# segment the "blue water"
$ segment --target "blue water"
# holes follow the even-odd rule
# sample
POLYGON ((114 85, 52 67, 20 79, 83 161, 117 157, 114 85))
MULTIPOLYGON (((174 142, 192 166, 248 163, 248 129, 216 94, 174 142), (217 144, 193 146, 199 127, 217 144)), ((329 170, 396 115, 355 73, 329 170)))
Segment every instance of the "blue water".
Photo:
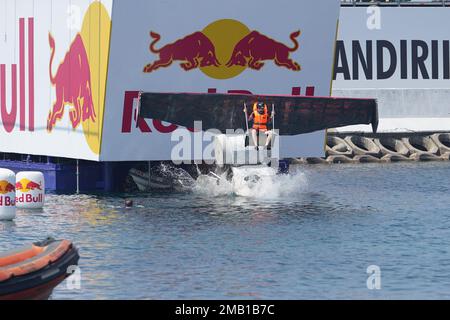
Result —
POLYGON ((73 196, 49 195, 44 212, 19 211, 15 223, 0 223, 0 247, 6 250, 49 236, 71 239, 80 248, 81 290, 68 290, 65 283, 55 289, 52 299, 413 299, 450 299, 450 162, 440 163, 309 166, 297 168, 298 172, 280 184, 275 181, 273 187, 254 198, 238 196, 231 192, 208 192, 208 188, 193 193, 104 196, 87 195, 73 196), (368 290, 367 285, 367 269, 371 264, 381 268, 381 290, 368 290), (134 199, 135 208, 124 209, 124 199, 134 199), (287 188, 288 192, 280 192, 279 188, 287 188))

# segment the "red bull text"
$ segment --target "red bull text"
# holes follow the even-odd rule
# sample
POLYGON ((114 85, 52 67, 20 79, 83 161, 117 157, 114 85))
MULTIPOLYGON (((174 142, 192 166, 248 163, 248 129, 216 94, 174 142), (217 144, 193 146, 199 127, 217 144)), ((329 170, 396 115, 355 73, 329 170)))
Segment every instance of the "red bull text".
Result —
POLYGON ((41 203, 45 202, 44 201, 44 197, 43 194, 40 194, 36 196, 32 196, 31 194, 23 194, 17 197, 16 198, 16 203, 19 204, 41 203))
POLYGON ((0 207, 11 207, 15 206, 15 197, 4 196, 0 196, 0 207))
POLYGON ((26 40, 26 27, 25 18, 19 18, 19 69, 16 64, 11 64, 10 68, 11 76, 11 106, 7 107, 6 99, 7 85, 6 78, 7 69, 5 64, 0 64, 0 110, 2 126, 7 133, 13 132, 16 126, 17 118, 19 114, 19 131, 27 131, 26 123, 28 114, 28 131, 33 132, 35 127, 35 108, 34 57, 34 18, 27 18, 28 36, 26 40), (27 80, 26 74, 28 74, 28 95, 26 94, 27 80), (28 113, 26 109, 27 96, 28 98, 28 113), (20 103, 18 106, 18 90, 20 103), (28 66, 25 64, 28 60, 28 66))

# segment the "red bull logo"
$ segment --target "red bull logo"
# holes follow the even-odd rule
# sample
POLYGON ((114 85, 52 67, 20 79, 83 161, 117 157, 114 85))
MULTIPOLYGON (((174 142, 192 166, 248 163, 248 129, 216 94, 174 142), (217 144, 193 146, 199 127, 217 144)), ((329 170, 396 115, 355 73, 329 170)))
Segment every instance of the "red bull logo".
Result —
POLYGON ((167 68, 177 61, 183 70, 188 71, 199 69, 208 76, 217 79, 227 79, 235 77, 247 69, 258 71, 262 69, 267 61, 272 61, 276 66, 293 71, 301 71, 301 65, 289 56, 299 49, 298 37, 302 34, 299 30, 290 34, 290 39, 294 45, 290 47, 282 42, 273 39, 256 30, 252 31, 238 20, 224 19, 212 23, 203 30, 196 32, 157 49, 156 44, 161 41, 161 35, 151 30, 150 35, 153 40, 150 45, 150 52, 159 55, 158 59, 146 65, 143 71, 147 73, 151 73, 161 68, 167 68))
POLYGON ((154 40, 150 46, 150 50, 152 53, 159 54, 159 60, 145 66, 144 71, 146 73, 152 72, 162 67, 168 67, 175 61, 184 61, 179 65, 186 71, 192 70, 200 67, 214 66, 218 67, 220 64, 216 56, 215 48, 210 39, 200 32, 196 32, 176 42, 165 46, 159 50, 155 48, 156 43, 161 40, 161 36, 155 32, 151 32, 150 35, 154 40))
POLYGON ((0 182, 0 195, 2 195, 10 193, 15 192, 15 186, 7 181, 3 180, 1 181, 0 182))
POLYGON ((44 195, 43 192, 39 192, 37 195, 32 193, 32 191, 43 191, 42 182, 37 183, 37 182, 26 179, 22 179, 16 183, 15 187, 18 192, 16 199, 16 204, 20 204, 43 203, 44 199, 44 195))
POLYGON ((22 180, 17 182, 15 188, 15 190, 19 191, 23 193, 28 193, 28 192, 37 190, 42 191, 42 182, 37 183, 33 181, 26 179, 22 179, 22 180))
POLYGON ((96 115, 93 102, 91 90, 91 76, 89 63, 84 44, 80 34, 77 35, 54 77, 52 73, 52 65, 55 53, 55 41, 51 34, 49 34, 49 43, 51 50, 51 56, 49 69, 50 79, 52 84, 55 88, 56 94, 56 99, 49 113, 47 121, 47 129, 50 133, 58 121, 62 119, 66 105, 68 105, 72 107, 69 113, 71 123, 74 130, 83 122, 89 120, 96 122, 96 115))
POLYGON ((299 44, 296 38, 300 36, 300 30, 289 35, 294 44, 294 48, 290 48, 284 44, 276 41, 256 31, 252 31, 249 35, 243 38, 234 48, 232 56, 228 62, 226 67, 231 67, 235 65, 242 66, 247 66, 252 69, 259 70, 264 66, 264 61, 273 60, 276 65, 282 67, 295 71, 300 71, 301 69, 300 65, 296 62, 289 58, 290 53, 298 50, 299 44))
POLYGON ((94 154, 100 154, 104 104, 105 100, 107 71, 109 50, 111 22, 110 15, 104 5, 98 1, 93 1, 84 16, 80 32, 76 35, 55 73, 52 69, 57 48, 55 38, 49 33, 49 44, 51 51, 49 66, 49 73, 50 81, 55 90, 55 97, 47 117, 47 131, 51 134, 59 122, 64 118, 66 108, 69 108, 69 116, 70 124, 74 131, 81 127, 88 145, 94 154))
POLYGON ((9 182, 5 180, 1 180, 0 183, 0 207, 8 207, 15 206, 15 191, 15 186, 9 182), (11 194, 13 192, 14 196, 11 197, 6 194, 11 194))
POLYGON ((42 181, 37 182, 24 178, 16 183, 15 189, 18 192, 15 200, 17 204, 23 204, 44 203, 44 197, 43 188, 42 181), (32 192, 37 191, 39 192, 32 192))

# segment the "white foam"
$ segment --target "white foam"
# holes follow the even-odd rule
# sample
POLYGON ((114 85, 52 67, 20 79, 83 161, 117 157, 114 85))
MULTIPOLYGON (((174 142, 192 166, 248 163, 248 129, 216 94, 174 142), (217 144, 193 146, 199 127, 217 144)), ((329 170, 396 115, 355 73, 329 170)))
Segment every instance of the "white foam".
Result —
POLYGON ((287 175, 277 175, 274 169, 267 167, 241 167, 239 168, 233 168, 233 177, 231 181, 227 181, 225 173, 221 178, 219 182, 216 178, 210 176, 202 175, 198 178, 193 191, 198 194, 212 196, 235 196, 259 199, 272 199, 289 198, 302 194, 305 190, 308 184, 306 175, 299 170, 287 175))

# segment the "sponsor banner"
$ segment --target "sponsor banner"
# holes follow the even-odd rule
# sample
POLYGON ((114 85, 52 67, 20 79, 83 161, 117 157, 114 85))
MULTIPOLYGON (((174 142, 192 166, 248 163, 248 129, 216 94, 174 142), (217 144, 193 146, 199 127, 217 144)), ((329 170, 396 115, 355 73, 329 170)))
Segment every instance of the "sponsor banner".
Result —
POLYGON ((333 89, 366 89, 370 88, 387 89, 423 88, 448 89, 450 82, 450 36, 448 30, 450 26, 450 9, 437 7, 430 8, 422 7, 359 7, 355 8, 342 8, 340 18, 339 33, 336 50, 336 62, 333 89))
MULTIPOLYGON (((447 131, 450 127, 450 88, 450 36, 447 30, 450 25, 450 12, 448 8, 436 7, 359 7, 341 9, 339 34, 336 46, 336 56, 333 89, 333 97, 377 98, 379 107, 380 127, 379 132, 442 131, 447 131)), ((351 126, 336 129, 340 132, 359 131, 371 132, 370 126, 351 126)))
MULTIPOLYGON (((312 0, 293 1, 287 0, 272 2, 230 0, 223 2, 205 0, 189 1, 151 1, 143 0, 123 1, 115 0, 113 8, 113 19, 102 146, 100 159, 106 161, 155 160, 170 160, 172 148, 179 142, 170 140, 175 130, 187 130, 157 120, 145 120, 137 117, 137 103, 139 91, 152 92, 178 92, 304 95, 329 96, 332 76, 333 56, 340 5, 339 1, 329 0, 324 3, 312 0)), ((281 138, 281 157, 310 156, 324 156, 324 130, 312 134, 281 138)))
POLYGON ((14 1, 0 0, 0 36, 0 152, 6 152, 54 156, 94 160, 99 160, 103 112, 106 84, 106 76, 109 48, 112 0, 95 1, 91 0, 40 0, 37 6, 33 0, 14 1))
MULTIPOLYGON (((292 1, 286 0, 261 5, 260 1, 231 1, 220 3, 204 0, 189 1, 101 0, 40 0, 38 7, 33 0, 16 1, 0 0, 0 37, 0 152, 31 154, 104 161, 167 160, 176 141, 171 141, 171 135, 178 127, 156 120, 138 120, 136 110, 139 91, 162 92, 193 92, 261 94, 283 94, 329 96, 332 75, 333 55, 340 6, 338 0, 328 0, 325 5, 313 0, 292 1)), ((323 155, 324 131, 319 131, 309 135, 281 138, 282 157, 323 155)))

